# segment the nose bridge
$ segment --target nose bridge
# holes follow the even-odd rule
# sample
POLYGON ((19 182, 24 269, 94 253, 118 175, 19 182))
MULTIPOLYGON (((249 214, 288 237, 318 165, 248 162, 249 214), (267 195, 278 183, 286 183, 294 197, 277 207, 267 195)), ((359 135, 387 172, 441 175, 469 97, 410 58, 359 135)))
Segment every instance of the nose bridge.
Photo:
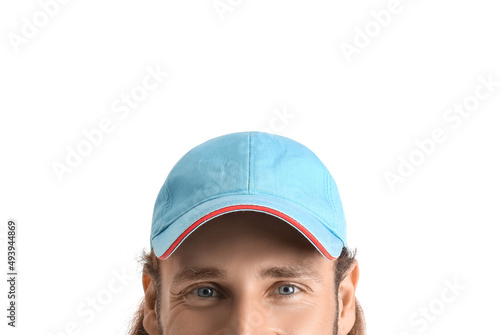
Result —
POLYGON ((260 335, 271 334, 265 331, 268 328, 266 315, 264 306, 252 300, 251 295, 247 294, 234 298, 228 324, 227 331, 222 334, 225 335, 260 335))

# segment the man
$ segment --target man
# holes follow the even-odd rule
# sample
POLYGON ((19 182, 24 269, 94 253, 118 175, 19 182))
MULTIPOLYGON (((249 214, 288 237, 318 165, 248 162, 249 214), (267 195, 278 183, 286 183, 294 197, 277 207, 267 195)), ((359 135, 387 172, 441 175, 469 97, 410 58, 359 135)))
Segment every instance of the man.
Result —
POLYGON ((263 334, 358 335, 365 334, 363 314, 355 295, 359 274, 358 263, 346 245, 346 226, 342 206, 336 184, 327 169, 314 153, 301 144, 285 137, 262 132, 240 132, 217 137, 198 145, 183 156, 172 169, 159 193, 155 204, 151 232, 151 252, 144 255, 143 285, 145 296, 134 319, 130 334, 171 335, 224 335, 263 334))

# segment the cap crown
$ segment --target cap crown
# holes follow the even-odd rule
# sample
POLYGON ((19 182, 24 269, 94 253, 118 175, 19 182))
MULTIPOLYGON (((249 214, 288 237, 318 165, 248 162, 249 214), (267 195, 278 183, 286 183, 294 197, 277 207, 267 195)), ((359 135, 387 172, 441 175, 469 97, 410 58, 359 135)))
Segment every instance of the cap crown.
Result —
POLYGON ((152 240, 166 229, 176 220, 203 203, 226 197, 230 199, 235 196, 253 195, 278 199, 302 211, 306 211, 311 214, 334 235, 344 243, 346 239, 346 227, 344 214, 336 183, 325 166, 313 152, 302 144, 283 136, 253 131, 228 134, 211 139, 193 148, 182 157, 172 169, 160 191, 154 207, 151 235, 152 240))

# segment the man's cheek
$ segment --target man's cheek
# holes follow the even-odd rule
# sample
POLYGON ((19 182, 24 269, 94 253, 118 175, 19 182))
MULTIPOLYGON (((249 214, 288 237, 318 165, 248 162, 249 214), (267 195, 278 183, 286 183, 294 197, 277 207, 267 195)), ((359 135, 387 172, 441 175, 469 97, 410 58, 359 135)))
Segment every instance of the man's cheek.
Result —
POLYGON ((284 334, 331 334, 333 331, 333 326, 335 319, 335 304, 332 295, 330 299, 326 299, 322 297, 315 299, 300 299, 297 304, 292 304, 286 308, 278 309, 270 315, 268 322, 272 327, 271 329, 278 329, 284 334))

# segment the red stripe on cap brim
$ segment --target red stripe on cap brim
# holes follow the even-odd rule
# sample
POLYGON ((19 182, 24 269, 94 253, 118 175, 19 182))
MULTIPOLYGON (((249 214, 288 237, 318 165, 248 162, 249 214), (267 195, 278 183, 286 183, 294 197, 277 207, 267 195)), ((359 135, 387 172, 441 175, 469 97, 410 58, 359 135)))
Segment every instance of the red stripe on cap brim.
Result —
POLYGON ((307 237, 321 252, 328 260, 335 260, 336 258, 331 255, 315 237, 312 233, 311 233, 301 224, 289 216, 272 208, 254 205, 235 205, 222 208, 212 212, 204 216, 195 222, 184 231, 174 242, 162 256, 158 257, 160 259, 166 259, 180 244, 187 236, 199 226, 208 220, 218 215, 234 211, 243 210, 254 210, 269 213, 277 216, 283 219, 295 227, 307 237))

